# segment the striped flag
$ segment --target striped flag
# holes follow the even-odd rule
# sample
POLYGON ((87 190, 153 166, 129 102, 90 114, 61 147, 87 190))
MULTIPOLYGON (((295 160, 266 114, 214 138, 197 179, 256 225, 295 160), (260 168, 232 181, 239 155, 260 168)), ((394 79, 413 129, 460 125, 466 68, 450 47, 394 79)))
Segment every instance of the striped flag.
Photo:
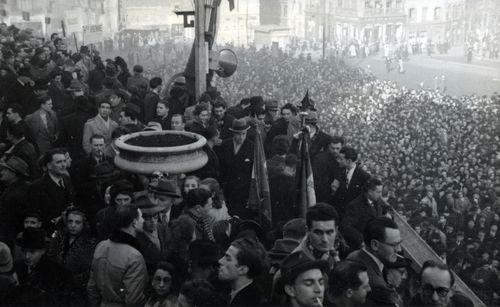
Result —
POLYGON ((249 193, 248 208, 257 213, 258 215, 258 221, 263 228, 272 227, 272 217, 271 208, 270 191, 268 177, 265 154, 264 151, 261 135, 258 128, 255 129, 254 148, 254 158, 250 189, 249 193))
POLYGON ((297 212, 299 217, 305 218, 307 209, 312 206, 316 204, 316 199, 314 187, 314 183, 308 145, 309 134, 303 131, 302 136, 300 151, 300 159, 296 174, 296 178, 298 194, 297 199, 296 206, 297 212))

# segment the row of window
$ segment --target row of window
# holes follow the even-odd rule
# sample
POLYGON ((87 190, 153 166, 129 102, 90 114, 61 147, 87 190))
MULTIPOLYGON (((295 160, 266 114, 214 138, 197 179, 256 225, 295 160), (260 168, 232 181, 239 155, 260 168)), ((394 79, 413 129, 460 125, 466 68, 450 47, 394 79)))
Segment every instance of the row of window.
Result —
MULTIPOLYGON (((434 10, 433 15, 433 19, 430 19, 429 13, 429 9, 427 7, 423 7, 421 11, 421 21, 426 21, 433 20, 438 21, 442 19, 442 8, 440 7, 435 7, 434 10)), ((408 12, 408 16, 410 21, 417 21, 417 9, 415 8, 410 8, 408 12)))

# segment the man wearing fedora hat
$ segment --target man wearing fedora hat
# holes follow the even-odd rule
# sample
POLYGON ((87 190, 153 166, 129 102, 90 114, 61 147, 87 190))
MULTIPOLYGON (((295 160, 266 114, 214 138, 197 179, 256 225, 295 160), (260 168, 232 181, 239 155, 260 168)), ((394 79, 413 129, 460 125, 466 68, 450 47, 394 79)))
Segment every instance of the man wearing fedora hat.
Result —
MULTIPOLYGON (((45 231, 41 229, 27 228, 21 237, 16 240, 16 244, 21 247, 22 253, 22 259, 15 262, 14 267, 18 277, 21 288, 26 290, 31 289, 25 293, 36 291, 44 293, 45 305, 58 305, 62 306, 67 305, 75 299, 74 286, 73 280, 71 274, 62 266, 47 256, 47 244, 45 231)), ((31 301, 30 304, 40 304, 40 302, 31 301)), ((21 297, 19 294, 15 296, 21 297)))
POLYGON ((245 119, 238 119, 233 121, 232 127, 229 129, 233 134, 232 138, 225 139, 216 151, 221 165, 221 181, 228 206, 230 215, 236 215, 244 219, 250 217, 246 207, 251 179, 252 169, 253 165, 254 145, 252 141, 247 138, 247 132, 250 127, 245 119))
POLYGON ((174 180, 161 179, 156 183, 149 185, 147 190, 135 194, 137 198, 141 194, 146 194, 151 201, 155 204, 159 205, 162 209, 160 213, 160 219, 159 221, 162 227, 167 227, 171 218, 171 209, 174 204, 175 200, 181 198, 180 190, 177 185, 176 181, 174 180))
POLYGON ((0 240, 9 244, 13 243, 14 238, 18 232, 22 231, 22 223, 24 211, 28 202, 28 192, 29 188, 26 180, 28 177, 28 165, 20 158, 16 156, 12 156, 5 162, 0 162, 0 182, 6 187, 0 197, 0 240))
POLYGON ((277 283, 275 290, 282 291, 286 294, 288 302, 292 307, 319 307, 323 306, 325 286, 324 274, 328 273, 329 267, 328 261, 320 260, 312 260, 301 251, 290 254, 284 261, 281 266, 281 275, 277 283))
POLYGON ((12 156, 16 156, 24 160, 28 164, 30 177, 34 179, 38 178, 41 174, 37 162, 38 156, 37 151, 34 144, 32 143, 26 138, 25 131, 21 123, 16 124, 11 124, 7 129, 7 140, 11 146, 3 153, 3 159, 6 160, 12 156))
POLYGON ((159 228, 159 213, 165 209, 161 205, 155 204, 145 195, 142 195, 136 199, 134 205, 138 207, 141 210, 144 221, 143 232, 139 232, 137 235, 137 239, 148 268, 149 272, 152 272, 158 263, 160 261, 166 257, 167 241, 168 240, 167 233, 164 228, 159 228))

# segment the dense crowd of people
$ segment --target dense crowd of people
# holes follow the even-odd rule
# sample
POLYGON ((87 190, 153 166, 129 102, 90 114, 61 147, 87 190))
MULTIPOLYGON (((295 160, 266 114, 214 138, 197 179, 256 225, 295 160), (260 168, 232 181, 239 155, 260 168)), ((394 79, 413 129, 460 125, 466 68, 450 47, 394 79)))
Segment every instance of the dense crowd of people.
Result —
POLYGON ((148 53, 135 54, 126 62, 121 56, 105 60, 93 49, 83 45, 77 53, 68 51, 63 40, 54 33, 47 42, 32 36, 31 32, 0 24, 0 68, 0 301, 8 305, 41 305, 234 306, 281 305, 304 306, 423 306, 471 306, 471 300, 455 289, 455 271, 488 306, 500 303, 500 242, 499 105, 500 95, 453 97, 431 89, 409 90, 392 82, 379 80, 361 68, 348 66, 336 55, 316 63, 305 56, 273 49, 233 48, 239 59, 237 72, 230 78, 213 80, 213 86, 192 104, 182 76, 167 84, 169 78, 184 69, 188 47, 168 45, 148 53), (205 136, 208 161, 203 168, 187 174, 166 174, 158 171, 146 176, 125 172, 114 165, 114 157, 118 154, 114 140, 131 132, 163 130, 190 131, 205 136), (402 255, 402 234, 393 219, 397 214, 404 218, 442 260, 425 262, 419 272, 415 272, 410 260, 402 255), (253 168, 260 139, 267 159, 267 174, 270 190, 271 218, 264 224, 261 211, 249 204, 253 168), (304 158, 303 143, 307 143, 313 176, 316 203, 303 210, 298 187, 298 166, 304 158))

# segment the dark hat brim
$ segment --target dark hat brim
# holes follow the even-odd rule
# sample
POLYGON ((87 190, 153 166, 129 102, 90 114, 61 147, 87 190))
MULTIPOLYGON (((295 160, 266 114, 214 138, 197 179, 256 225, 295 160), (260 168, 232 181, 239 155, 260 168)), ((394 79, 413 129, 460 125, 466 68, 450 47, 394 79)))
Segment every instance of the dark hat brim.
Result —
POLYGON ((229 128, 230 131, 234 133, 240 133, 245 132, 250 129, 250 126, 247 126, 247 127, 243 129, 239 129, 229 128))

